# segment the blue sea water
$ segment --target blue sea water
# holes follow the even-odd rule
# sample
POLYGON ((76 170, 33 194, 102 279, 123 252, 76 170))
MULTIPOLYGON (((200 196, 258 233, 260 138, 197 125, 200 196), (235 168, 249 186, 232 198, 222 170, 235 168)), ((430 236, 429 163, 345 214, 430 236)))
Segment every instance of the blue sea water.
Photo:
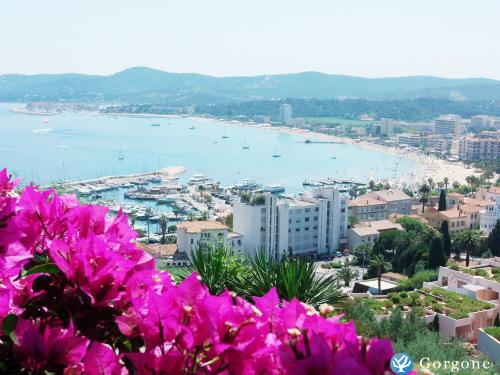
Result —
POLYGON ((41 184, 64 180, 79 180, 103 176, 146 172, 173 165, 182 165, 188 170, 181 178, 186 179, 194 173, 203 173, 221 182, 223 186, 231 185, 244 178, 254 179, 264 184, 285 184, 287 192, 294 193, 303 190, 302 181, 329 177, 359 180, 390 178, 399 159, 398 176, 414 169, 413 161, 400 156, 366 149, 355 145, 343 144, 306 144, 305 139, 314 139, 313 135, 300 135, 184 118, 145 118, 68 113, 49 117, 49 123, 43 123, 43 116, 19 114, 9 111, 15 105, 2 103, 0 107, 0 168, 7 167, 11 173, 21 178, 41 184), (273 158, 274 153, 279 153, 281 158, 273 158), (248 151, 241 148, 245 144, 249 146, 248 151), (159 127, 150 126, 153 123, 160 123, 159 127), (125 157, 119 161, 120 153, 125 157))

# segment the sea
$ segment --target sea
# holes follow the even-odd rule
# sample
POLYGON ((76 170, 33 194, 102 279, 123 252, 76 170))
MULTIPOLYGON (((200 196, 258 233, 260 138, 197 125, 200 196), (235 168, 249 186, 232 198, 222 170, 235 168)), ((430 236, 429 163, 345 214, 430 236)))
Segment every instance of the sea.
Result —
POLYGON ((330 178, 364 181, 394 177, 411 172, 416 167, 413 161, 402 156, 368 149, 350 144, 314 143, 318 139, 312 134, 291 134, 284 131, 272 131, 251 127, 199 119, 183 118, 151 118, 105 115, 93 113, 65 113, 46 117, 42 116, 15 113, 10 110, 22 104, 0 103, 0 169, 7 167, 9 172, 27 182, 43 185, 70 180, 83 180, 112 175, 122 175, 156 170, 165 167, 177 165, 185 167, 186 171, 180 178, 184 182, 194 174, 204 174, 220 182, 222 186, 230 186, 246 178, 265 184, 283 184, 286 188, 286 192, 294 194, 304 190, 303 182, 330 178))

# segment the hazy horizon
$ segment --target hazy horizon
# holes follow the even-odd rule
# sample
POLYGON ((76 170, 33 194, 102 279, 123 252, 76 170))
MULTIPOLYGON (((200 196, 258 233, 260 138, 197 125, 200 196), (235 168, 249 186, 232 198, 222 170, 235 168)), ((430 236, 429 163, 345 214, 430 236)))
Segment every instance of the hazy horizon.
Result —
POLYGON ((174 73, 196 73, 217 76, 247 76, 294 73, 312 71, 369 78, 419 76, 431 76, 447 78, 485 78, 500 79, 500 48, 494 43, 495 35, 500 35, 500 23, 496 20, 500 10, 500 2, 493 0, 480 0, 473 3, 465 0, 418 1, 382 0, 355 0, 348 2, 336 0, 314 0, 307 2, 296 0, 254 1, 250 3, 232 0, 218 0, 211 2, 192 0, 177 2, 153 0, 139 4, 130 0, 89 1, 78 3, 56 0, 41 2, 32 0, 3 3, 0 7, 0 31, 3 41, 0 51, 0 74, 37 74, 78 73, 96 75, 109 75, 137 65, 174 73))

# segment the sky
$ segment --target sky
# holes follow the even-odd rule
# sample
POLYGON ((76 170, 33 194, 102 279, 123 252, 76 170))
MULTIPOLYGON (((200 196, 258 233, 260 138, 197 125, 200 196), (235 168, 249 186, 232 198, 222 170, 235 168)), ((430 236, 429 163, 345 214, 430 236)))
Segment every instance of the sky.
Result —
POLYGON ((64 73, 71 72, 106 75, 134 66, 145 66, 171 72, 194 72, 220 76, 272 74, 311 71, 372 77, 430 75, 454 78, 465 77, 484 77, 500 79, 500 0, 210 0, 6 0, 0 2, 0 73, 64 73))

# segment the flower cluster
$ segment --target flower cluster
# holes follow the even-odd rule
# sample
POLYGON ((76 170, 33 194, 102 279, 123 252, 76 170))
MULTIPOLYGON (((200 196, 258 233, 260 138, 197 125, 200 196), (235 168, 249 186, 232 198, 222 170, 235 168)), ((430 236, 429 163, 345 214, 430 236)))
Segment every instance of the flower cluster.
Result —
POLYGON ((124 374, 177 374, 186 373, 221 374, 303 374, 307 373, 371 375, 389 373, 389 362, 393 353, 391 341, 358 337, 352 322, 344 323, 338 317, 328 318, 330 308, 322 307, 319 312, 297 301, 280 301, 274 289, 262 297, 255 297, 252 303, 226 292, 218 296, 210 295, 194 273, 177 286, 169 274, 155 270, 154 259, 134 244, 135 235, 122 212, 112 219, 106 217, 107 207, 80 204, 73 195, 59 196, 54 190, 42 191, 30 185, 19 194, 14 193, 15 183, 4 169, 0 175, 0 367, 7 373, 124 374))

